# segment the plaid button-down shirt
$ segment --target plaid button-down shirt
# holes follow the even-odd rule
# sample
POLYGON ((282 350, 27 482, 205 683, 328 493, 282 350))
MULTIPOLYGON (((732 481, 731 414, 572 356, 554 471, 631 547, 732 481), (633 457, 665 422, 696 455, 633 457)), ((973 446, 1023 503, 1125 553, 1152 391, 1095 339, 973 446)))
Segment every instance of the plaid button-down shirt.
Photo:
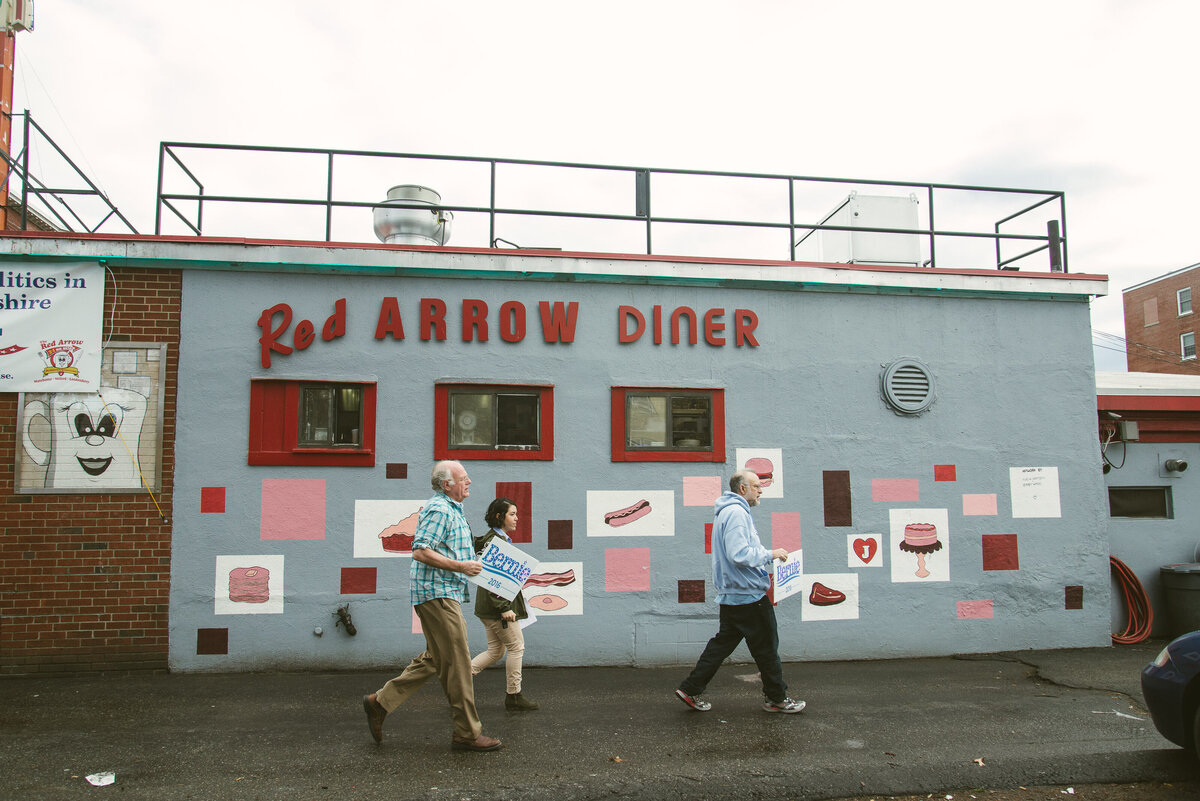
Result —
MULTIPOLYGON (((475 559, 471 533, 461 504, 442 494, 437 494, 426 503, 420 513, 412 550, 428 548, 450 559, 464 561, 475 559)), ((465 604, 469 599, 469 582, 465 574, 439 569, 413 559, 410 570, 410 601, 414 606, 436 598, 448 598, 465 604)))

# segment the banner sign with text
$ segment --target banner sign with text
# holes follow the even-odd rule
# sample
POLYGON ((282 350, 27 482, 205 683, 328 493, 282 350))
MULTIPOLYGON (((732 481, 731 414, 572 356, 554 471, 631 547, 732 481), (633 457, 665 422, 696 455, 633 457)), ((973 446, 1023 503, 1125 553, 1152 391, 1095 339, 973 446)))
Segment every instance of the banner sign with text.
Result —
POLYGON ((102 327, 105 269, 98 263, 47 264, 30 263, 5 266, 0 272, 0 392, 94 393, 99 390, 102 349, 102 327))
POLYGON ((802 590, 804 586, 802 560, 802 550, 797 550, 789 553, 788 559, 784 561, 774 560, 774 591, 773 598, 776 605, 782 600, 802 590))
POLYGON ((539 564, 538 560, 520 550, 511 544, 498 537, 490 541, 480 557, 484 567, 478 575, 469 577, 470 581, 491 592, 508 600, 512 601, 539 564))

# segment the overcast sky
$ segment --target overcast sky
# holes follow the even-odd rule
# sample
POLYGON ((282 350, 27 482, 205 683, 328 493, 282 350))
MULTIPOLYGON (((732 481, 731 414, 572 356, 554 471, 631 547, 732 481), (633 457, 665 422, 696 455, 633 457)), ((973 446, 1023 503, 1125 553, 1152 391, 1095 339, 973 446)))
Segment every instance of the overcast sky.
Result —
MULTIPOLYGON (((374 150, 695 169, 1065 190, 1070 270, 1109 275, 1109 296, 1093 302, 1093 329, 1122 337, 1121 289, 1200 261, 1195 235, 1200 164, 1197 157, 1194 38, 1200 24, 1197 0, 913 0, 677 2, 611 0, 605 3, 369 0, 236 0, 184 3, 167 0, 36 0, 36 30, 18 34, 14 111, 27 109, 143 233, 153 233, 158 147, 161 140, 374 150)), ((1124 370, 1124 354, 1098 348, 1097 369, 1124 370)))

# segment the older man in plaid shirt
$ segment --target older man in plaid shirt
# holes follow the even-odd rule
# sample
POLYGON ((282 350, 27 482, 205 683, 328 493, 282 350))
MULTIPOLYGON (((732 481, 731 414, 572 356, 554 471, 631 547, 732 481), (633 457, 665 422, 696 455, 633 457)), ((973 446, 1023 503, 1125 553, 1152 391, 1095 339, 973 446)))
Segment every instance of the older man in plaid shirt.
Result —
POLYGON ((381 743, 383 720, 431 677, 437 675, 451 704, 454 726, 452 749, 473 751, 491 751, 501 747, 501 741, 482 734, 482 726, 476 710, 465 619, 460 605, 469 600, 467 576, 479 575, 483 565, 475 558, 470 530, 463 512, 462 502, 469 494, 470 479, 460 463, 452 461, 443 461, 434 466, 431 483, 436 493, 422 508, 413 545, 413 559, 410 571, 410 599, 426 637, 427 649, 409 664, 401 674, 386 683, 380 690, 362 698, 372 738, 381 743))

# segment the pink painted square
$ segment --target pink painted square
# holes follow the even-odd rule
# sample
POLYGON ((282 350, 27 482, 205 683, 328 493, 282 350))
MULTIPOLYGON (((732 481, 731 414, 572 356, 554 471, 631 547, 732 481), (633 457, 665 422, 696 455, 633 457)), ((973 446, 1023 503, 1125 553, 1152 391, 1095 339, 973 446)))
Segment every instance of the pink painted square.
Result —
POLYGON ((801 522, 800 513, 773 513, 771 517, 771 538, 772 548, 784 548, 790 552, 801 550, 801 522))
POLYGON ((963 514, 967 516, 987 515, 994 516, 998 514, 997 507, 997 494, 965 494, 962 496, 963 514))
POLYGON ((993 619, 993 601, 989 600, 977 600, 975 601, 961 601, 957 602, 957 617, 960 619, 993 619))
POLYGON ((412 634, 423 634, 423 630, 420 619, 414 609, 412 612, 412 634))
POLYGON ((919 479, 872 479, 872 500, 876 502, 919 502, 919 479))
POLYGON ((326 535, 325 507, 326 503, 326 481, 322 479, 264 479, 262 483, 262 501, 260 535, 261 540, 324 540, 326 535))
POLYGON ((699 476, 695 477, 683 477, 683 506, 698 506, 711 507, 722 494, 722 478, 718 476, 699 476))
POLYGON ((934 479, 936 482, 945 481, 951 482, 956 481, 956 465, 934 465, 934 479))
POLYGON ((225 509, 226 487, 201 487, 200 509, 201 513, 224 513, 225 509))
POLYGON ((636 591, 648 591, 650 587, 650 548, 629 548, 625 549, 612 548, 605 550, 605 592, 636 591))

